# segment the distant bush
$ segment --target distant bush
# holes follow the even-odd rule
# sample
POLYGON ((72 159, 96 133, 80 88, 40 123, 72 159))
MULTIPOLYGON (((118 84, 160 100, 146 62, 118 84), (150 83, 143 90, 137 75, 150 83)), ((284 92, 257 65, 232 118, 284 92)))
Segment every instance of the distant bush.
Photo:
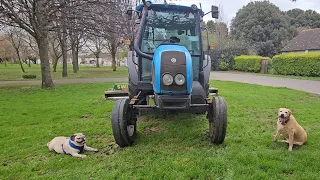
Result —
POLYGON ((320 53, 313 53, 301 54, 291 53, 289 54, 285 54, 277 55, 272 58, 272 65, 274 73, 275 74, 285 75, 306 76, 314 76, 319 77, 320 75, 320 53))
POLYGON ((222 60, 219 64, 219 70, 223 71, 227 71, 229 68, 229 63, 225 62, 222 62, 222 60))
POLYGON ((234 64, 234 57, 237 56, 249 53, 247 49, 244 47, 226 47, 228 48, 210 50, 209 54, 211 58, 212 62, 212 70, 219 70, 220 64, 220 62, 224 62, 228 64, 228 69, 232 69, 232 68, 234 64))
POLYGON ((242 55, 234 58, 235 61, 234 68, 236 70, 248 72, 259 72, 261 68, 261 60, 264 58, 260 56, 246 55, 242 55))
POLYGON ((36 77, 36 75, 34 74, 26 74, 22 75, 22 78, 25 79, 35 79, 36 77))

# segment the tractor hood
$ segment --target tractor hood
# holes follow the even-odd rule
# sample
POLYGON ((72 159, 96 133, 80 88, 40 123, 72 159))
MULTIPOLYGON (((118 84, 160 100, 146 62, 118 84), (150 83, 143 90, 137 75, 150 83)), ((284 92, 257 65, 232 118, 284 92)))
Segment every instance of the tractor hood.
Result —
POLYGON ((157 94, 191 94, 192 88, 193 75, 192 66, 192 59, 190 53, 184 46, 178 45, 169 44, 165 44, 159 46, 155 52, 153 57, 152 72, 152 81, 154 92, 157 94), (165 85, 163 82, 163 77, 165 74, 169 74, 173 77, 173 81, 172 85, 165 85), (175 81, 175 77, 179 74, 185 76, 185 83, 182 85, 178 85, 175 81))

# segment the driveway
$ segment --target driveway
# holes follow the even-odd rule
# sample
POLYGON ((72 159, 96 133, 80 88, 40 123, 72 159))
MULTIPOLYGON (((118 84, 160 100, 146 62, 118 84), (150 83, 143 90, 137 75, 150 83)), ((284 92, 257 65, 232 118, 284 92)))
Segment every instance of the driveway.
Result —
MULTIPOLYGON (((209 79, 214 80, 231 81, 238 82, 268 86, 279 87, 285 87, 293 89, 300 90, 320 95, 320 81, 304 80, 293 79, 287 78, 281 78, 275 77, 261 76, 242 74, 237 74, 221 72, 212 72, 209 79)), ((71 84, 84 83, 107 82, 127 82, 128 78, 84 78, 82 79, 64 79, 54 80, 54 84, 71 84)), ((42 81, 36 80, 30 81, 0 81, 0 86, 13 85, 40 85, 42 81)))
POLYGON ((243 74, 239 74, 220 72, 211 72, 210 79, 214 80, 231 81, 238 82, 268 86, 279 87, 286 87, 291 89, 300 90, 320 95, 320 81, 304 80, 293 79, 287 78, 283 78, 264 76, 260 76, 243 74))

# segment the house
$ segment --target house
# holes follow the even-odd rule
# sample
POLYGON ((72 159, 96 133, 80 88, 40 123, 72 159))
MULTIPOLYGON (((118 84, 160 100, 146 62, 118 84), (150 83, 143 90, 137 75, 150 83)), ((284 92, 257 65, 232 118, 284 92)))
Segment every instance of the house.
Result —
POLYGON ((317 29, 309 29, 301 31, 298 35, 289 42, 280 52, 283 53, 293 53, 291 52, 298 53, 318 52, 320 52, 320 28, 315 28, 317 29))

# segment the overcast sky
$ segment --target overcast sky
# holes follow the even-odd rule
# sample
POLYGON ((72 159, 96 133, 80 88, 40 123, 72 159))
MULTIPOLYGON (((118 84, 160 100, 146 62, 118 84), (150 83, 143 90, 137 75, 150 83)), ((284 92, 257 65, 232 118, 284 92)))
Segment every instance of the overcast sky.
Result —
MULTIPOLYGON (((211 5, 221 5, 223 8, 223 17, 224 21, 228 23, 228 25, 230 25, 231 19, 235 16, 237 11, 244 6, 248 4, 252 0, 168 0, 166 1, 171 2, 175 1, 176 4, 188 5, 195 4, 199 4, 201 1, 202 7, 202 8, 205 12, 205 13, 210 11, 211 5)), ((305 10, 306 10, 310 9, 315 10, 320 13, 320 0, 299 0, 296 2, 292 2, 289 0, 270 0, 270 2, 274 4, 284 11, 289 10, 295 8, 299 8, 305 10)), ((206 21, 211 18, 210 15, 207 15, 204 20, 206 21)))

